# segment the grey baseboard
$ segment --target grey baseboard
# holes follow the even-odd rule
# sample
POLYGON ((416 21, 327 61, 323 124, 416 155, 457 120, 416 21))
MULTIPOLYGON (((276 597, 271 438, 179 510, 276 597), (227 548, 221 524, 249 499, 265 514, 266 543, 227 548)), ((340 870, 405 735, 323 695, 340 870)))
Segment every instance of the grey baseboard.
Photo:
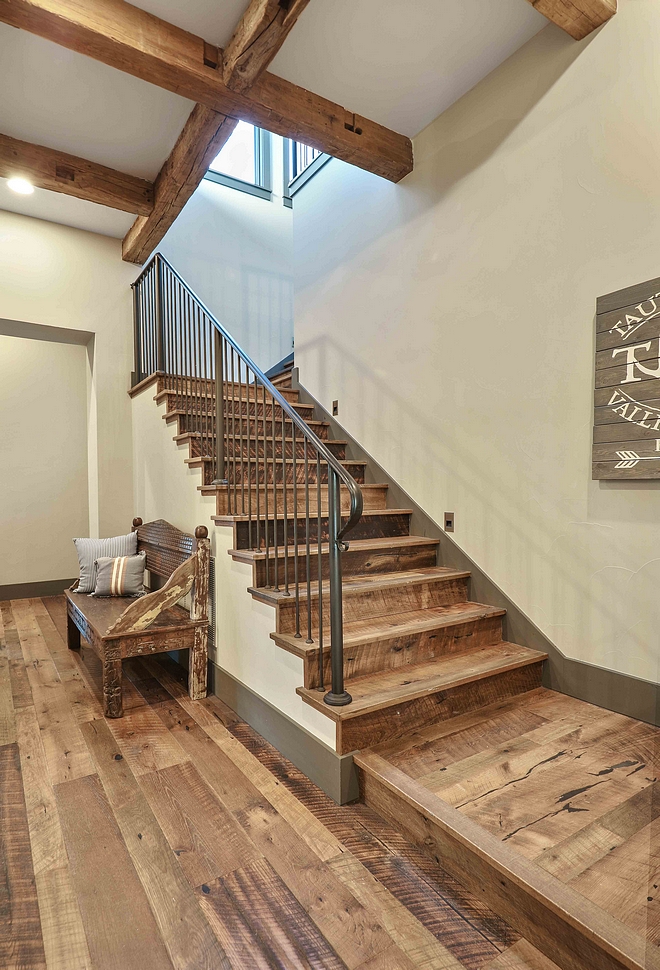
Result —
POLYGON ((388 503, 391 507, 412 508, 411 530, 416 534, 438 539, 440 544, 440 560, 443 565, 471 571, 470 595, 475 601, 507 609, 504 621, 504 635, 507 640, 547 653, 549 658, 544 667, 544 686, 612 711, 660 726, 660 685, 567 657, 534 623, 483 571, 427 513, 409 496, 377 461, 328 413, 299 381, 298 368, 292 370, 292 387, 299 390, 300 403, 315 405, 315 418, 329 422, 332 438, 348 440, 347 454, 354 460, 367 461, 366 482, 388 483, 388 503))
POLYGON ((359 797, 357 774, 351 754, 340 756, 320 740, 215 664, 211 664, 211 688, 214 693, 338 804, 344 804, 359 797))
POLYGON ((71 586, 75 580, 71 578, 66 579, 17 584, 0 586, 0 600, 5 601, 12 599, 20 599, 44 597, 58 595, 71 586))

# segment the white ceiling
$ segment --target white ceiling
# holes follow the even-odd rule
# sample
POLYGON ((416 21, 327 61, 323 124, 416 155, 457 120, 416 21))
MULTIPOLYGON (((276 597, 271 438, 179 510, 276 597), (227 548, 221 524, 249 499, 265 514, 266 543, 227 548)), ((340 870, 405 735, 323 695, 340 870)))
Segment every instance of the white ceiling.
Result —
MULTIPOLYGON (((386 126, 413 136, 548 23, 526 0, 417 0, 402 7, 401 0, 311 0, 271 67, 273 72, 386 126)), ((0 23, 0 133, 66 151, 141 177, 154 179, 192 108, 192 102, 30 34, 0 23)), ((0 207, 111 235, 122 235, 131 216, 44 190, 27 199, 12 195, 0 179, 0 207)), ((139 0, 138 6, 224 47, 248 0, 139 0)))

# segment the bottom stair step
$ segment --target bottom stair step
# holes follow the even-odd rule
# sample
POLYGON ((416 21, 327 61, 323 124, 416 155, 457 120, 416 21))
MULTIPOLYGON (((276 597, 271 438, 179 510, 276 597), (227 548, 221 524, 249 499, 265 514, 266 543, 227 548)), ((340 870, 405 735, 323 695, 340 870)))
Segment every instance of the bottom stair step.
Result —
POLYGON ((406 732, 435 721, 443 720, 540 686, 543 662, 548 655, 519 645, 502 641, 497 644, 376 673, 346 681, 346 688, 352 696, 352 702, 344 707, 332 707, 325 704, 321 690, 299 687, 297 691, 304 701, 337 722, 337 752, 342 754, 402 736, 406 732))
POLYGON ((375 752, 365 751, 355 755, 354 760, 359 769, 362 800, 431 857, 562 970, 648 970, 660 968, 660 950, 578 892, 521 855, 375 752))

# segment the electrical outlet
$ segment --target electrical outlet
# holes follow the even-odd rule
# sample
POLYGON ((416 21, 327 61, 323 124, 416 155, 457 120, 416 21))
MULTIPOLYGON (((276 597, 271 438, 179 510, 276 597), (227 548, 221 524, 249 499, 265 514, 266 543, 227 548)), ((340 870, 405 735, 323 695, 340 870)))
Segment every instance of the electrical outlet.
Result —
POLYGON ((454 512, 444 512, 444 528, 446 532, 454 532, 454 512))
POLYGON ((336 400, 332 402, 332 415, 337 417, 338 413, 338 401, 336 400))

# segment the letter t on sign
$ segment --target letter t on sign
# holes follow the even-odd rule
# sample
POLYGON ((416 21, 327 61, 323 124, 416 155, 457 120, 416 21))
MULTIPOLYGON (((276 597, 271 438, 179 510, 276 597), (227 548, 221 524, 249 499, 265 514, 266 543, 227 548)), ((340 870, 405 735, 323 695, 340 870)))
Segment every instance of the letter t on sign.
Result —
MULTIPOLYGON (((622 353, 626 353, 626 378, 619 383, 639 382, 643 378, 635 376, 635 368, 637 368, 643 373, 652 377, 660 377, 660 359, 656 369, 652 369, 645 366, 636 359, 635 352, 639 349, 649 350, 651 346, 651 341, 627 347, 618 348, 612 352, 612 359, 622 353)), ((660 355, 660 337, 659 339, 659 357, 660 355)))

